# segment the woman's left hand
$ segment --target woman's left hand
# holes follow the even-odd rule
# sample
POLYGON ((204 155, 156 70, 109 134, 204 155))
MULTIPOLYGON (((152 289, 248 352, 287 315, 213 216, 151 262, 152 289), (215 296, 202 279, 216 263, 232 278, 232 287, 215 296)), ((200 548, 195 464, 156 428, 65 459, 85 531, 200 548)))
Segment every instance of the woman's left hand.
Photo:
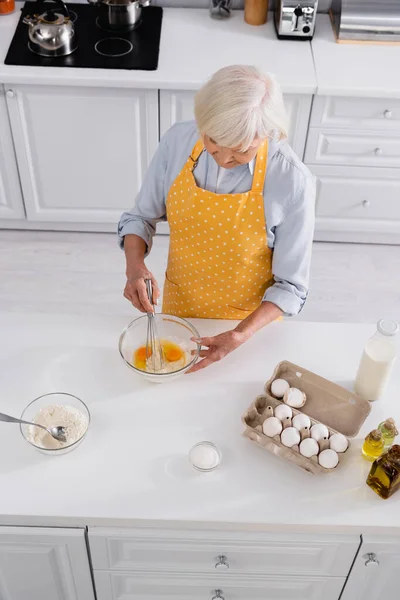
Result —
POLYGON ((245 342, 247 338, 244 333, 233 330, 212 337, 192 338, 192 340, 208 348, 200 350, 200 356, 202 360, 196 363, 187 373, 193 373, 205 368, 215 362, 218 362, 245 342))

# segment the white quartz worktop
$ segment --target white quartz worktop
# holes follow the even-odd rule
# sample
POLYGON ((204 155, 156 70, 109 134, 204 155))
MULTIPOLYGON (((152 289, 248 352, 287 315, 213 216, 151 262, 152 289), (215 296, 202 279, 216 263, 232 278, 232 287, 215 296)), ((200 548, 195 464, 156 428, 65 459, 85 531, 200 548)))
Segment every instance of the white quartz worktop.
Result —
POLYGON ((175 89, 198 89, 211 74, 221 67, 237 63, 258 65, 262 70, 274 73, 286 93, 296 93, 313 94, 317 88, 310 44, 293 41, 281 43, 276 37, 272 20, 262 27, 251 27, 244 22, 243 11, 233 11, 232 17, 226 21, 219 21, 210 18, 208 10, 200 9, 181 9, 165 8, 162 28, 158 71, 117 70, 10 66, 3 64, 19 18, 19 11, 0 18, 0 83, 26 83, 60 85, 75 85, 117 87, 133 87, 175 89))
POLYGON ((400 98, 400 44, 390 45, 356 43, 337 43, 334 36, 329 16, 324 14, 318 15, 315 36, 312 42, 312 47, 317 79, 318 95, 352 96, 358 97, 400 98))
MULTIPOLYGON (((325 476, 313 476, 255 446, 242 436, 241 415, 257 395, 279 361, 288 359, 335 381, 347 384, 353 379, 364 341, 374 330, 374 326, 293 322, 273 324, 219 364, 197 374, 163 385, 150 384, 129 370, 120 359, 117 347, 119 334, 126 322, 124 318, 44 315, 23 315, 9 313, 0 315, 1 346, 0 351, 0 411, 19 415, 26 404, 38 395, 52 391, 68 391, 81 397, 90 407, 92 422, 88 437, 75 451, 61 457, 48 457, 36 451, 22 439, 18 426, 0 423, 0 524, 62 525, 115 524, 133 524, 142 520, 187 522, 232 523, 250 527, 251 523, 267 528, 338 530, 363 532, 368 528, 390 528, 400 532, 400 493, 384 502, 364 484, 370 465, 360 455, 361 438, 385 417, 392 416, 400 421, 400 369, 398 365, 386 397, 373 405, 373 409, 359 436, 353 443, 349 460, 343 468, 325 476), (197 473, 188 462, 188 451, 193 444, 204 439, 211 440, 221 447, 224 457, 221 467, 212 474, 197 473)), ((211 334, 233 325, 221 322, 203 321, 196 323, 202 334, 211 334)))

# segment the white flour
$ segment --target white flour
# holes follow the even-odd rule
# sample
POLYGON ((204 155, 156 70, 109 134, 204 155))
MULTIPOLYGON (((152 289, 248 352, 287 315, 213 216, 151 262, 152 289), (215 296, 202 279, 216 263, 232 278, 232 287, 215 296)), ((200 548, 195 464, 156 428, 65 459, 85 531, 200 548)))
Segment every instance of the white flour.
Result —
POLYGON ((61 426, 65 428, 66 442, 59 441, 54 438, 48 433, 42 429, 34 426, 29 426, 27 436, 29 440, 36 445, 48 449, 56 449, 71 445, 83 436, 88 426, 88 419, 86 415, 73 406, 65 405, 51 405, 46 407, 41 408, 32 421, 46 427, 61 426))
POLYGON ((183 368, 190 362, 191 358, 190 354, 185 351, 183 357, 177 361, 169 362, 165 360, 163 362, 163 368, 154 369, 153 367, 152 358, 147 359, 146 364, 146 371, 150 373, 162 373, 162 374, 175 372, 183 368))

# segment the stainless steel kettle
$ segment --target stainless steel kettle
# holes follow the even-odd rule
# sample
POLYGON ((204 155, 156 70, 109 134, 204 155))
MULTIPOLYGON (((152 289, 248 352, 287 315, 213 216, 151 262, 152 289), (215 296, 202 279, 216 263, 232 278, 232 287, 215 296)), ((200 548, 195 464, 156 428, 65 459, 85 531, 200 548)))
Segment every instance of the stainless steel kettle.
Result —
POLYGON ((67 7, 62 0, 39 0, 35 3, 33 15, 25 15, 23 22, 29 26, 29 46, 32 52, 42 56, 49 57, 65 56, 71 54, 77 47, 77 41, 73 23, 71 21, 67 7))
POLYGON ((99 10, 99 25, 106 30, 118 30, 125 31, 135 29, 140 23, 142 9, 150 5, 152 0, 87 0, 90 4, 98 6, 99 10))

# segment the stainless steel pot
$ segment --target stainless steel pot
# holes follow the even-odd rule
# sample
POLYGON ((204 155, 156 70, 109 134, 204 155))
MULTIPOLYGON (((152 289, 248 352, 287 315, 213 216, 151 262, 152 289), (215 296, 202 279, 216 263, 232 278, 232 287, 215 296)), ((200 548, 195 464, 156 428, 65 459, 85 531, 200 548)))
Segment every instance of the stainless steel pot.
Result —
POLYGON ((30 42, 29 46, 32 52, 42 56, 49 57, 65 56, 71 54, 77 47, 77 42, 74 27, 71 21, 67 7, 61 0, 38 0, 34 6, 34 11, 33 15, 25 15, 23 22, 29 26, 28 34, 30 42))
POLYGON ((139 25, 142 13, 142 9, 150 5, 151 0, 87 0, 90 4, 99 6, 99 25, 105 29, 120 30, 129 30, 133 29, 139 25))

